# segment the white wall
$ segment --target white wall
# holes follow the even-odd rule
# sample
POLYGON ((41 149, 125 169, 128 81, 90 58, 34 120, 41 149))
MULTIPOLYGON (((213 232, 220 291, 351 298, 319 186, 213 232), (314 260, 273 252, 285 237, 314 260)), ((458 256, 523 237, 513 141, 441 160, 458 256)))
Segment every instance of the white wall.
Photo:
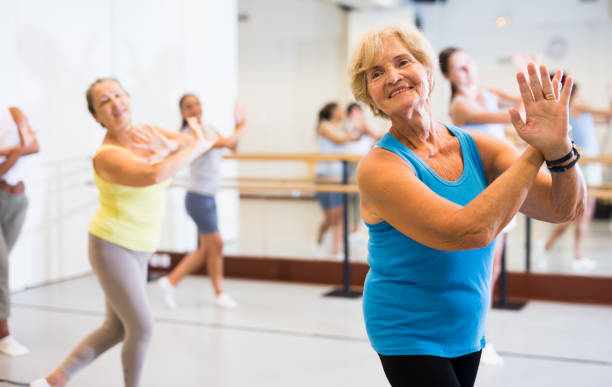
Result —
MULTIPOLYGON (((239 13, 249 18, 239 23, 239 97, 248 110, 248 125, 240 150, 260 152, 316 152, 315 131, 319 109, 329 101, 347 102, 346 47, 346 13, 334 5, 322 1, 304 0, 240 0, 239 13)), ((241 162, 240 173, 249 176, 285 176, 305 173, 305 165, 297 163, 271 163, 241 162)))
MULTIPOLYGON (((233 103, 236 98, 237 40, 236 1, 160 0, 106 1, 86 2, 75 0, 0 1, 0 46, 3 50, 0 66, 0 104, 20 106, 38 133, 41 153, 27 160, 29 174, 26 180, 30 206, 24 229, 11 256, 11 289, 77 275, 89 271, 87 255, 87 226, 97 206, 97 190, 86 182, 92 180, 90 159, 105 133, 87 113, 84 95, 86 87, 98 77, 113 76, 119 79, 132 97, 135 123, 152 123, 176 130, 179 122, 178 97, 187 90, 197 93, 204 103, 208 120, 227 133, 233 125, 233 103)), ((169 216, 162 248, 185 250, 194 246, 195 230, 184 215, 183 193, 175 190, 169 201, 169 216)), ((225 216, 220 226, 231 236, 236 234, 237 196, 224 194, 219 200, 225 216)))

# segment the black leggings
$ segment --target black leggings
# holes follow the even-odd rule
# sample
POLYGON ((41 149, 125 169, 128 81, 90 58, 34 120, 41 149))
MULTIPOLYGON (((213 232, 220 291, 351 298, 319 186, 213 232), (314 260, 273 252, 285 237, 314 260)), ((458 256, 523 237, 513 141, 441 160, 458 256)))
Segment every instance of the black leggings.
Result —
POLYGON ((379 355, 382 363, 385 374, 392 387, 473 387, 477 373, 481 355, 481 350, 470 354, 455 358, 448 358, 424 355, 411 355, 391 356, 379 355))

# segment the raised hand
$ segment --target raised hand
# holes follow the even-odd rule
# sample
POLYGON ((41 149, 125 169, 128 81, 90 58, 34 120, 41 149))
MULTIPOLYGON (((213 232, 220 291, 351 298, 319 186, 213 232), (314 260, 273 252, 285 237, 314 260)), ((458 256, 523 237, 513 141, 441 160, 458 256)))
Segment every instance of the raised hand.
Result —
POLYGON ((535 65, 531 63, 527 66, 529 81, 521 71, 516 75, 522 99, 525 109, 526 118, 524 122, 516 109, 510 109, 512 123, 520 137, 529 144, 543 153, 545 160, 555 160, 567 154, 571 149, 571 142, 568 135, 569 129, 569 102, 573 81, 572 77, 567 77, 563 88, 561 84, 562 71, 558 70, 551 81, 547 68, 542 64, 539 69, 540 79, 535 65))
POLYGON ((140 127, 134 127, 130 132, 133 142, 131 146, 134 150, 139 150, 139 155, 149 160, 161 158, 164 158, 178 148, 178 143, 167 138, 156 129, 148 125, 140 127))
POLYGON ((212 148, 218 138, 217 134, 207 126, 202 126, 195 117, 190 117, 186 119, 191 132, 195 139, 202 153, 203 153, 212 148))
POLYGON ((31 129, 27 121, 24 124, 18 125, 19 134, 20 136, 23 148, 27 148, 36 140, 36 136, 35 132, 31 129))
POLYGON ((235 123, 237 127, 245 122, 245 117, 246 117, 244 109, 238 102, 236 102, 234 111, 234 115, 235 123))

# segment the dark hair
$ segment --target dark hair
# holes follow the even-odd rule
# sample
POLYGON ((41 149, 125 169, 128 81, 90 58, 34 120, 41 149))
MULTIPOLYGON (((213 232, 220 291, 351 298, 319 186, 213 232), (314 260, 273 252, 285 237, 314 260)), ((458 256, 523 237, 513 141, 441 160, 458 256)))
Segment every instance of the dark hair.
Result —
POLYGON ((355 102, 353 102, 349 104, 347 108, 347 114, 349 114, 351 113, 353 109, 357 109, 362 110, 362 108, 360 104, 355 102))
MULTIPOLYGON (((195 94, 191 93, 185 93, 179 100, 179 107, 182 111, 183 103, 184 101, 187 97, 192 96, 199 100, 199 99, 195 94)), ((182 122, 179 130, 183 129, 184 128, 188 125, 186 119, 184 118, 182 118, 182 122)))
POLYGON ((329 102, 331 103, 327 103, 319 112, 318 115, 318 122, 331 120, 333 113, 334 110, 339 107, 338 103, 334 102, 329 102))
MULTIPOLYGON (((450 57, 456 52, 461 50, 455 47, 447 47, 439 53, 439 64, 441 72, 448 77, 449 73, 450 57)), ((451 87, 451 101, 457 92, 457 88, 452 81, 450 81, 451 87)))
MULTIPOLYGON (((570 93, 570 102, 575 96, 575 94, 578 88, 578 86, 576 82, 574 80, 573 84, 572 89, 570 93)), ((565 85, 566 79, 570 75, 565 72, 564 72, 560 81, 563 88, 565 85)), ((555 74, 553 73, 548 74, 550 75, 551 80, 552 80, 555 74)))
POLYGON ((93 104, 93 95, 92 97, 93 90, 98 84, 107 81, 112 81, 116 83, 127 95, 129 95, 125 90, 118 80, 114 78, 106 77, 108 78, 101 78, 97 79, 87 88, 86 93, 87 108, 90 113, 95 116, 95 108, 93 104))

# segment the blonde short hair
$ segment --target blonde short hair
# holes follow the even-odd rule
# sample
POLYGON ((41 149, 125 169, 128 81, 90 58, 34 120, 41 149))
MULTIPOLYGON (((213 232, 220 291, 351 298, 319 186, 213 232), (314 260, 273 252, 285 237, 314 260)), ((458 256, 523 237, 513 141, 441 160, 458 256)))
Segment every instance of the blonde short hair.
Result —
POLYGON ((382 52, 385 40, 391 38, 395 38, 402 42, 414 57, 429 70, 432 75, 437 63, 436 55, 428 40, 415 28, 408 29, 397 26, 389 26, 381 29, 372 30, 364 34, 359 42, 353 50, 349 66, 350 85, 355 99, 368 105, 372 110, 375 115, 385 118, 389 118, 386 114, 375 107, 368 90, 366 73, 372 66, 377 55, 382 52))

